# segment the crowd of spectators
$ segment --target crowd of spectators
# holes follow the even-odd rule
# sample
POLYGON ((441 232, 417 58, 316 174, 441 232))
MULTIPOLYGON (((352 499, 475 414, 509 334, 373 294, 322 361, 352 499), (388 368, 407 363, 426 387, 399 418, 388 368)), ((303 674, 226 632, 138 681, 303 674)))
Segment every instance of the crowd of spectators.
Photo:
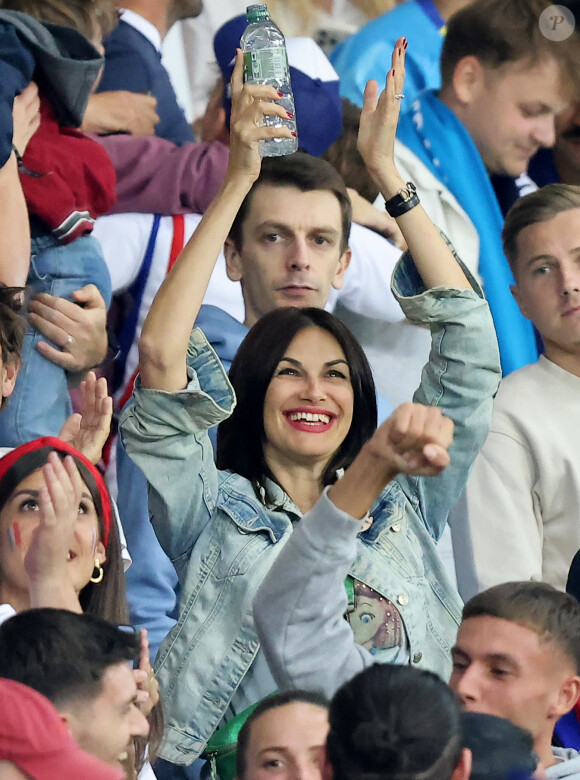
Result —
POLYGON ((244 3, 222 0, 0 0, 0 780, 134 780, 499 780, 513 778, 580 778, 580 448, 574 424, 580 372, 580 8, 566 0, 271 0, 269 11, 286 36, 300 150, 293 155, 261 159, 260 141, 290 136, 275 86, 243 83, 244 3))

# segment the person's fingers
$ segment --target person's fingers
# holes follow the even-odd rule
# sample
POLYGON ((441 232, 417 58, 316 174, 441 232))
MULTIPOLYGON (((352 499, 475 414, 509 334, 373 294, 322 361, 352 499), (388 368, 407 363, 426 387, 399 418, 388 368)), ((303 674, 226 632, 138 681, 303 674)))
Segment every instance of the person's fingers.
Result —
POLYGON ((72 413, 65 422, 59 433, 59 438, 67 442, 71 443, 79 433, 82 417, 79 413, 72 413))
POLYGON ((441 469, 446 468, 450 462, 450 455, 445 447, 434 443, 428 443, 423 448, 423 456, 430 465, 441 469))
POLYGON ((398 448, 407 436, 413 411, 413 405, 410 403, 405 403, 397 408, 389 420, 389 424, 388 428, 390 441, 398 448))
POLYGON ((49 457, 49 461, 43 468, 43 476, 49 496, 50 507, 47 507, 48 514, 45 517, 45 524, 52 524, 56 523, 58 519, 64 519, 64 513, 69 507, 70 501, 72 497, 72 487, 69 479, 68 482, 63 479, 63 472, 62 465, 59 458, 54 452, 49 457), (56 455, 56 460, 51 456, 56 455))
POLYGON ((70 320, 77 321, 80 308, 77 303, 73 302, 61 297, 51 295, 47 293, 37 293, 30 301, 28 305, 28 310, 56 324, 66 323, 70 320))
POLYGON ((81 382, 80 389, 82 401, 82 414, 87 415, 95 412, 96 408, 97 390, 97 378, 94 371, 89 371, 83 381, 81 382))
POLYGON ((39 488, 38 494, 38 498, 40 513, 40 525, 44 527, 54 527, 56 524, 56 516, 48 488, 45 484, 39 488))
POLYGON ((98 412, 99 414, 99 428, 106 430, 108 435, 111 422, 113 410, 113 400, 111 396, 108 395, 100 400, 98 412))
POLYGON ((32 312, 28 316, 29 323, 40 333, 59 347, 64 348, 71 343, 69 338, 72 325, 70 319, 68 329, 63 318, 59 318, 59 323, 54 321, 58 318, 54 315, 49 313, 48 318, 36 313, 32 312))
POLYGON ((255 122, 264 122, 264 118, 267 116, 277 116, 283 119, 290 119, 294 117, 289 116, 287 109, 279 104, 269 101, 263 101, 255 103, 255 122))
POLYGON ((75 356, 68 352, 57 349, 43 341, 37 343, 36 348, 38 352, 51 362, 63 368, 68 371, 73 372, 78 368, 79 362, 75 356))
POLYGON ((67 455, 64 460, 63 464, 63 468, 67 473, 73 493, 73 499, 75 507, 77 507, 82 493, 85 486, 77 465, 73 457, 69 455, 67 455))
POLYGON ((377 105, 379 92, 378 84, 376 80, 368 80, 364 89, 363 104, 363 112, 375 110, 377 105))
POLYGON ((95 396, 97 400, 102 400, 106 399, 110 397, 108 391, 108 383, 106 377, 100 377, 96 383, 95 392, 95 396))
POLYGON ((141 629, 140 636, 140 663, 139 668, 149 673, 151 669, 150 658, 150 652, 146 629, 141 629))
POLYGON ((135 704, 139 706, 144 704, 149 701, 150 697, 149 691, 145 689, 138 689, 135 700, 135 704))
POLYGON ((243 85, 243 53, 241 49, 236 48, 235 63, 231 79, 232 99, 241 92, 243 85))
POLYGON ((72 292, 72 297, 79 303, 85 303, 90 308, 97 307, 106 308, 105 302, 98 288, 94 284, 90 284, 72 292))
POLYGON ((243 86, 243 95, 247 98, 257 102, 261 100, 268 101, 278 101, 284 96, 274 87, 270 85, 260 84, 250 84, 248 83, 243 86))
POLYGON ((70 461, 74 467, 74 462, 70 455, 66 456, 64 463, 56 453, 52 452, 49 456, 49 461, 48 465, 52 467, 54 478, 47 482, 52 501, 56 511, 65 511, 73 508, 76 510, 78 501, 76 497, 81 495, 76 490, 71 478, 70 467, 70 461))

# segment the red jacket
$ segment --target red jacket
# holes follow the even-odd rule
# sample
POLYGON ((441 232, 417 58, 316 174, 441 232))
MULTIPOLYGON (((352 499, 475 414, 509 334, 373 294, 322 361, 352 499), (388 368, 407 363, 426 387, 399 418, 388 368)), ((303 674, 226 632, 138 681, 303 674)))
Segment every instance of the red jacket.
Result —
POLYGON ((77 130, 60 126, 50 103, 41 99, 41 124, 27 146, 20 171, 20 178, 30 215, 35 215, 45 222, 60 243, 66 244, 87 233, 92 231, 95 218, 107 212, 115 202, 115 172, 109 156, 103 147, 77 130))

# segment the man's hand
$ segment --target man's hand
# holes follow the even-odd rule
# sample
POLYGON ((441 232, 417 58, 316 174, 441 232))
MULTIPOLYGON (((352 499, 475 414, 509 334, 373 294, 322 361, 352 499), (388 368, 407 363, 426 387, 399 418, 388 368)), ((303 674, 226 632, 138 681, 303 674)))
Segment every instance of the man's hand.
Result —
POLYGON ((153 135, 160 120, 156 111, 157 101, 153 96, 126 91, 111 91, 91 95, 81 126, 81 130, 86 133, 102 134, 113 133, 127 133, 137 135, 153 135))
POLYGON ((93 371, 89 371, 85 380, 80 385, 82 413, 73 413, 65 423, 59 434, 59 438, 73 446, 95 465, 101 459, 102 451, 110 432, 113 407, 112 398, 108 395, 107 380, 103 377, 98 379, 93 371))
POLYGON ((35 82, 30 82, 26 88, 14 99, 12 115, 13 117, 13 144, 16 148, 20 156, 24 155, 27 146, 40 124, 40 101, 38 92, 38 88, 35 82))
POLYGON ((105 303, 97 287, 91 284, 71 293, 77 303, 44 293, 38 294, 29 304, 29 320, 32 326, 54 343, 57 347, 42 341, 38 343, 37 350, 47 359, 71 373, 79 373, 100 364, 107 354, 108 339, 106 331, 106 318, 107 312, 105 303))
POLYGON ((435 476, 445 469, 450 461, 448 450, 453 440, 454 422, 449 418, 444 416, 438 408, 414 403, 405 403, 397 408, 393 414, 379 427, 368 444, 370 452, 387 472, 401 473, 417 476, 435 476))

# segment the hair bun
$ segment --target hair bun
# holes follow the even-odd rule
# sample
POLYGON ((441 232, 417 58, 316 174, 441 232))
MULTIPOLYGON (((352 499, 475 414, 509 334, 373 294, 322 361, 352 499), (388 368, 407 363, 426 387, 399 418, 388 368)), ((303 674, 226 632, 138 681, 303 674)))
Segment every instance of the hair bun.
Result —
POLYGON ((369 764, 376 765, 388 762, 392 769, 397 766, 400 758, 399 750, 400 746, 396 732, 389 725, 379 721, 366 721, 358 724, 352 733, 352 739, 353 747, 360 756, 366 756, 369 764))

